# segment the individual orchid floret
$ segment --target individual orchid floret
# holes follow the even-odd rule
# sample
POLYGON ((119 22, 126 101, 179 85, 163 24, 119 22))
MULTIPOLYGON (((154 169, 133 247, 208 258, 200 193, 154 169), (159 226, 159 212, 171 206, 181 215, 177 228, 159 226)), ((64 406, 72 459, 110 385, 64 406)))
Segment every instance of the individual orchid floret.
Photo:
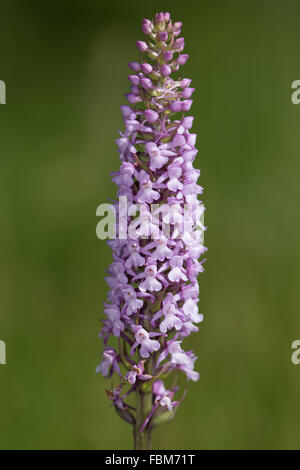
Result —
POLYGON ((139 380, 145 381, 150 380, 154 377, 153 376, 145 372, 144 363, 146 361, 141 361, 137 364, 134 364, 129 372, 125 375, 124 379, 128 381, 131 385, 133 385, 139 380))
POLYGON ((178 255, 173 257, 170 260, 170 265, 171 269, 168 275, 169 280, 173 282, 177 283, 181 281, 187 281, 188 279, 186 275, 186 271, 183 266, 184 260, 181 256, 178 255))
POLYGON ((126 406, 123 401, 120 397, 121 387, 117 387, 117 388, 111 390, 107 390, 106 392, 108 397, 113 403, 115 406, 116 407, 120 409, 124 409, 126 406))
POLYGON ((151 180, 149 175, 143 170, 142 170, 137 177, 138 180, 140 185, 140 189, 138 193, 137 194, 137 200, 140 204, 145 202, 150 203, 157 200, 161 197, 160 196, 159 192, 154 190, 153 188, 153 184, 151 180))
POLYGON ((153 406, 145 420, 142 426, 141 430, 143 430, 148 426, 149 422, 152 422, 152 426, 154 427, 165 422, 169 422, 174 418, 176 409, 184 399, 186 392, 183 395, 180 401, 173 400, 174 395, 178 388, 178 387, 172 390, 167 390, 162 380, 156 380, 153 384, 152 389, 154 400, 153 406))
POLYGON ((154 291, 157 292, 162 289, 162 282, 161 281, 165 282, 164 278, 160 274, 157 269, 157 265, 155 261, 150 258, 148 260, 148 264, 145 269, 145 271, 137 275, 134 279, 137 280, 143 278, 145 279, 139 284, 139 291, 144 292, 148 291, 150 292, 154 291))
POLYGON ((150 158, 150 169, 154 171, 158 169, 161 169, 168 161, 168 157, 164 155, 160 151, 156 144, 152 142, 148 142, 150 143, 146 143, 145 147, 148 154, 150 158))
POLYGON ((107 320, 106 325, 111 329, 113 334, 117 337, 119 337, 121 333, 124 329, 124 325, 122 321, 121 320, 121 314, 120 309, 116 306, 112 305, 105 307, 104 311, 107 317, 107 320))
POLYGON ((97 373, 101 373, 103 377, 111 377, 114 371, 116 371, 121 378, 121 374, 118 362, 120 362, 120 359, 117 353, 114 348, 110 347, 106 347, 102 354, 103 358, 99 365, 97 366, 96 371, 97 373))
POLYGON ((168 246, 174 247, 175 243, 174 241, 170 240, 168 240, 162 233, 161 238, 152 242, 144 247, 144 250, 147 250, 147 253, 151 254, 152 259, 155 261, 160 260, 158 261, 163 261, 172 257, 173 253, 172 249, 168 246), (150 250, 153 249, 151 253, 150 250))
POLYGON ((174 192, 179 191, 183 188, 183 183, 181 183, 180 178, 182 175, 183 168, 182 170, 183 157, 179 157, 174 160, 172 164, 170 164, 167 171, 168 177, 167 187, 170 191, 174 192))
POLYGON ((148 50, 148 46, 146 42, 142 41, 137 41, 136 44, 138 48, 141 52, 146 52, 148 50))
POLYGON ((170 225, 181 224, 183 220, 183 209, 182 204, 178 201, 176 201, 171 198, 168 199, 168 204, 165 208, 162 218, 164 223, 168 225, 170 225))
POLYGON ((138 295, 132 286, 126 286, 122 291, 123 296, 126 308, 126 314, 129 316, 141 309, 144 303, 140 298, 139 300, 138 295))
POLYGON ((156 340, 152 340, 151 337, 160 335, 158 333, 154 333, 148 332, 140 325, 132 325, 131 328, 135 334, 135 342, 132 347, 131 354, 133 354, 137 346, 140 345, 140 350, 139 352, 142 358, 148 358, 152 352, 160 350, 160 343, 156 340))
POLYGON ((122 388, 122 384, 119 385, 119 386, 113 389, 107 390, 106 389, 106 393, 113 406, 114 406, 116 411, 119 415, 123 419, 130 424, 133 425, 135 424, 135 419, 131 411, 131 410, 135 409, 130 405, 128 404, 124 401, 128 394, 124 393, 126 394, 121 395, 122 388))
POLYGON ((143 257, 140 253, 140 246, 138 241, 136 240, 132 240, 134 241, 129 241, 127 247, 129 254, 129 255, 125 263, 125 268, 127 269, 131 269, 132 267, 137 268, 145 265, 145 257, 143 257))
POLYGON ((172 401, 174 394, 174 392, 167 390, 166 389, 162 380, 158 380, 153 383, 153 391, 155 398, 155 404, 166 408, 170 411, 174 408, 178 402, 174 401, 175 402, 172 401))
POLYGON ((198 313, 198 307, 197 303, 194 299, 190 298, 189 297, 184 304, 182 309, 187 318, 193 322, 198 323, 203 321, 203 315, 198 313))
MULTIPOLYGON (((150 109, 145 111, 145 116, 146 120, 150 123, 154 123, 155 122, 159 119, 159 114, 155 111, 150 109)), ((155 145, 153 142, 152 145, 155 145)), ((146 147, 147 149, 147 145, 146 143, 146 147)), ((150 142, 149 144, 151 144, 150 142)))

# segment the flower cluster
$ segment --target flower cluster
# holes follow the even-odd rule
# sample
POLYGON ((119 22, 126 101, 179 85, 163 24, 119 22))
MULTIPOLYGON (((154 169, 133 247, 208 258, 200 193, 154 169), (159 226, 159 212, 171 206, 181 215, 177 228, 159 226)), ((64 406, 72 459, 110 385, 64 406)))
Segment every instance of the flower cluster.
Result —
POLYGON ((130 92, 125 95, 129 104, 121 107, 125 126, 125 130, 117 141, 121 163, 119 171, 113 174, 113 180, 118 188, 118 197, 125 195, 130 205, 127 216, 127 224, 134 224, 136 236, 125 240, 119 238, 108 242, 113 252, 113 259, 106 278, 109 287, 108 300, 104 305, 105 317, 100 335, 106 345, 111 335, 118 339, 117 351, 111 347, 105 346, 102 361, 96 370, 109 378, 115 370, 121 377, 121 383, 117 388, 110 391, 109 396, 119 410, 127 410, 123 417, 129 422, 134 420, 124 399, 141 384, 148 384, 152 394, 152 408, 143 425, 141 431, 163 410, 172 411, 180 403, 173 400, 174 390, 166 390, 160 377, 164 377, 174 370, 181 370, 189 380, 198 381, 199 375, 194 369, 195 356, 192 351, 183 351, 182 340, 192 332, 198 331, 198 324, 204 319, 198 312, 199 288, 196 276, 204 270, 199 259, 206 249, 203 245, 203 226, 199 217, 203 211, 203 205, 198 197, 203 189, 196 183, 201 172, 192 166, 197 152, 195 147, 196 135, 190 132, 194 117, 186 115, 192 104, 191 96, 194 91, 188 78, 173 78, 180 66, 186 63, 188 55, 183 53, 185 39, 180 36, 182 24, 178 22, 172 23, 169 13, 158 13, 153 21, 143 20, 142 29, 145 35, 145 41, 137 41, 136 45, 141 54, 141 61, 128 64, 132 72, 128 77, 131 85, 130 92), (123 379, 119 367, 122 363, 126 370, 123 379), (127 383, 130 388, 126 393, 120 393, 127 383))

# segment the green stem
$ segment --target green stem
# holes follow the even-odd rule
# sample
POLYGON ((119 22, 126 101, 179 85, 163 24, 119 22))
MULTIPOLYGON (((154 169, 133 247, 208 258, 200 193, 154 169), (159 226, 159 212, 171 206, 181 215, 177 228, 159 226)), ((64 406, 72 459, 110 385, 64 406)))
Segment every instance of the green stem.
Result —
POLYGON ((152 408, 152 391, 147 391, 143 390, 143 386, 142 384, 137 387, 136 394, 136 423, 134 427, 134 450, 151 450, 152 446, 151 437, 151 430, 146 427, 141 433, 140 430, 145 420, 149 414, 152 408))

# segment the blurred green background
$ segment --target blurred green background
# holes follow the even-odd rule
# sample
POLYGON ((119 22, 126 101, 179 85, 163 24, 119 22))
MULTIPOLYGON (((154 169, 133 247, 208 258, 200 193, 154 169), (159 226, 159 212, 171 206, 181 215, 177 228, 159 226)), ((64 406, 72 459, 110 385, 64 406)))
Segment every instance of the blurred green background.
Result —
POLYGON ((184 68, 184 76, 191 77, 196 88, 193 108, 199 151, 196 163, 202 170, 201 184, 205 187, 207 260, 205 273, 201 275, 201 310, 206 316, 200 332, 188 340, 198 355, 197 368, 204 373, 198 383, 189 383, 189 392, 173 423, 159 428, 154 434, 154 449, 300 448, 300 367, 291 363, 291 342, 300 338, 299 153, 300 106, 291 104, 291 82, 300 78, 299 35, 300 2, 291 0, 220 0, 129 2, 74 1, 2 0, 0 10, 0 79, 7 83, 7 105, 0 105, 0 247, 1 259, 0 282, 0 338, 7 343, 7 365, 0 366, 0 448, 5 449, 126 449, 132 446, 131 428, 109 407, 104 391, 108 383, 94 373, 102 347, 97 337, 106 291, 104 272, 111 259, 110 249, 96 237, 96 207, 116 194, 108 174, 119 166, 115 140, 122 123, 119 108, 129 87, 127 63, 138 58, 135 41, 142 38, 141 20, 161 11, 170 11, 174 20, 184 22, 183 31, 190 60, 184 68))

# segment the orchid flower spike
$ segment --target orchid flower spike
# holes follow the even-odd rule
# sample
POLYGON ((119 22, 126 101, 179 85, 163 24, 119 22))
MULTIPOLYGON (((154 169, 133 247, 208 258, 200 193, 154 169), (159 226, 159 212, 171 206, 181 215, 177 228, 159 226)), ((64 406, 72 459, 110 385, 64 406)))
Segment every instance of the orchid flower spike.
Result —
MULTIPOLYGON (((205 228, 201 219, 205 207, 199 197, 202 193, 202 188, 197 182, 201 172, 192 166, 197 155, 196 134, 191 132, 194 118, 188 114, 192 104, 192 95, 194 91, 188 78, 178 78, 177 70, 187 62, 189 56, 184 51, 184 38, 180 37, 182 22, 173 23, 168 12, 160 12, 152 20, 144 19, 142 23, 144 38, 136 42, 140 61, 130 62, 130 91, 125 96, 128 103, 121 106, 125 129, 117 140, 121 168, 112 177, 118 189, 117 195, 128 200, 128 210, 122 220, 122 233, 128 234, 127 238, 122 236, 108 242, 114 256, 106 278, 109 288, 107 301, 104 305, 103 326, 99 335, 104 343, 102 359, 96 371, 110 379, 115 371, 120 378, 120 385, 108 391, 108 397, 119 415, 134 427, 135 449, 151 449, 151 431, 157 425, 173 418, 181 401, 174 398, 177 389, 168 389, 163 380, 172 373, 178 371, 184 374, 188 380, 195 381, 199 379, 199 373, 193 369, 197 358, 193 352, 184 350, 184 339, 193 332, 197 332, 204 316, 198 312, 199 291, 198 276, 203 270, 203 260, 198 260, 205 252, 203 237, 205 228), (127 399, 133 392, 136 397, 136 406, 128 406, 127 399), (108 346, 109 339, 114 339, 115 348, 108 346)), ((121 233, 120 217, 116 223, 116 235, 121 233)), ((114 202, 116 213, 120 213, 118 202, 114 202)))

